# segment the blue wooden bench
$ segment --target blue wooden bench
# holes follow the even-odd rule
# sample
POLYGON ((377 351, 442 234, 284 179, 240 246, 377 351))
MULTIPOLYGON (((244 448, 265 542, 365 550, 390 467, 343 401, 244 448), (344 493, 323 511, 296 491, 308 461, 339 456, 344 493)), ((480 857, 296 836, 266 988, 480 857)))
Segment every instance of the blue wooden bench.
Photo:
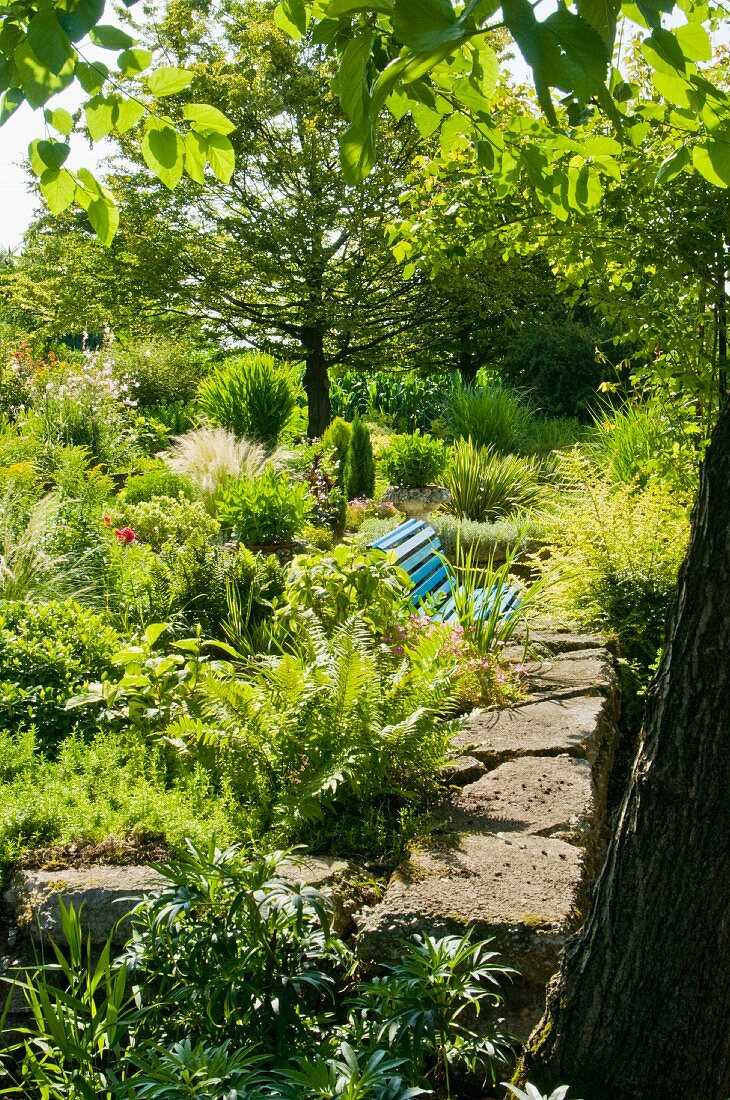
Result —
MULTIPOLYGON (((422 520, 411 519, 403 523, 392 531, 373 542, 372 547, 393 553, 398 564, 409 576, 413 585, 411 600, 417 606, 427 605, 432 617, 448 623, 457 619, 456 601, 453 594, 459 585, 458 579, 445 560, 440 542, 434 528, 422 520)), ((483 619, 492 614, 496 598, 500 601, 499 616, 506 619, 519 603, 520 591, 514 586, 495 585, 490 589, 478 589, 475 594, 475 613, 483 619)))

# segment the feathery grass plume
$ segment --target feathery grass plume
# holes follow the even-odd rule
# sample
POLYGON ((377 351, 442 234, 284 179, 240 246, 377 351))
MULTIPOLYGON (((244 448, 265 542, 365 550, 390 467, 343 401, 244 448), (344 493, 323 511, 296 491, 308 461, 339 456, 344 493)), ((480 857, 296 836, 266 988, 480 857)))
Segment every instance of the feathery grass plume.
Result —
POLYGON ((26 523, 19 526, 15 521, 17 513, 8 497, 0 501, 0 600, 40 603, 54 599, 59 601, 72 596, 80 603, 93 602, 93 588, 85 569, 85 553, 53 553, 47 549, 47 536, 57 517, 58 501, 54 494, 49 494, 32 507, 26 523))
POLYGON ((198 487, 209 510, 218 491, 227 481, 244 476, 251 478, 260 475, 269 464, 280 465, 286 454, 280 449, 269 455, 261 444, 236 437, 234 433, 223 428, 201 427, 177 437, 167 455, 167 463, 174 472, 185 475, 198 487))

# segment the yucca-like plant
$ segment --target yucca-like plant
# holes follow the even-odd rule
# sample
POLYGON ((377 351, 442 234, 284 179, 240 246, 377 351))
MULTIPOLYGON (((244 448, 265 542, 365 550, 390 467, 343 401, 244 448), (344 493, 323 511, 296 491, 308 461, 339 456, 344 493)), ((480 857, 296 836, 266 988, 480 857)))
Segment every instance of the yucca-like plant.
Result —
POLYGON ((519 450, 531 430, 532 414, 520 395, 497 381, 491 381, 488 386, 475 388, 458 383, 450 390, 446 413, 446 422, 454 439, 470 439, 479 447, 491 447, 496 451, 505 453, 519 450))
POLYGON ((269 463, 276 465, 283 459, 283 452, 279 451, 269 454, 262 445, 236 436, 233 432, 223 428, 201 427, 177 437, 167 454, 167 464, 174 472, 185 475, 197 486, 210 511, 213 507, 213 502, 218 491, 226 482, 244 476, 251 478, 260 475, 269 463))
POLYGON ((198 393, 198 403, 203 414, 215 425, 233 431, 237 437, 255 441, 270 450, 276 446, 296 407, 297 383, 292 365, 278 362, 270 355, 253 352, 228 359, 201 383, 198 393))
POLYGON ((491 521, 534 506, 540 501, 543 491, 539 478, 539 466, 532 460, 514 455, 499 455, 487 448, 477 446, 471 439, 458 441, 453 448, 450 462, 443 481, 452 496, 446 508, 450 513, 465 519, 482 522, 491 521))

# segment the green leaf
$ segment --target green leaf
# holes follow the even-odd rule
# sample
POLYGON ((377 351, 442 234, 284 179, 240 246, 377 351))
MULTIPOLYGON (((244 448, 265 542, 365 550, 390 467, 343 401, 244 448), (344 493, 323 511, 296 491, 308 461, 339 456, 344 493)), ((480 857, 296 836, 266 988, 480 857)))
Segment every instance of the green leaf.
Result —
POLYGON ((561 63, 568 77, 568 88, 557 79, 554 84, 566 91, 573 91, 579 98, 588 99, 606 81, 610 59, 610 52, 599 32, 579 16, 562 5, 542 23, 544 30, 552 35, 565 53, 561 63))
POLYGON ((651 74, 652 82, 659 95, 666 100, 682 108, 691 108, 691 86, 681 75, 671 75, 664 72, 655 71, 651 74))
POLYGON ((432 110, 423 104, 415 102, 411 102, 410 107, 410 113, 421 137, 426 138, 435 132, 441 124, 442 120, 442 116, 437 112, 432 110))
POLYGON ((206 138, 206 151, 207 159, 216 178, 225 184, 229 182, 235 169, 235 154, 229 138, 222 134, 214 133, 206 138))
POLYGON ((45 110, 44 115, 45 120, 51 127, 64 136, 69 136, 73 129, 73 119, 70 113, 61 107, 54 110, 45 110))
POLYGON ((673 33, 663 28, 655 28, 651 36, 643 41, 641 48, 643 54, 652 68, 669 73, 685 71, 685 58, 679 42, 673 33))
POLYGON ((40 177, 40 189, 45 198, 51 213, 55 216, 60 214, 73 202, 76 191, 76 181, 72 173, 65 168, 58 169, 47 169, 40 177))
POLYGON ((580 148, 583 155, 596 157, 603 156, 619 156, 622 151, 622 145, 616 140, 608 136, 600 135, 593 135, 580 140, 580 148))
POLYGON ((366 79, 367 68, 370 58, 374 35, 371 29, 362 29, 351 38, 345 50, 337 73, 332 83, 333 92, 338 95, 344 114, 351 121, 367 113, 369 102, 369 91, 366 79))
POLYGON ((603 195, 603 190, 599 175, 589 165, 585 165, 580 168, 569 168, 568 173, 568 189, 567 194, 568 202, 571 207, 580 211, 589 213, 595 211, 600 205, 603 195))
POLYGON ((665 159, 658 170, 655 181, 658 184, 668 182, 680 174, 691 162, 690 154, 686 146, 682 146, 665 159))
POLYGON ((456 14, 449 0, 395 0, 392 18, 393 29, 397 38, 405 45, 417 51, 431 50, 449 40, 460 37, 464 29, 457 23, 456 14))
POLYGON ((113 107, 112 115, 113 127, 120 134, 125 133, 138 123, 146 112, 143 104, 137 100, 124 97, 116 97, 113 107))
POLYGON ((182 176, 184 162, 184 145, 182 139, 173 126, 152 117, 147 124, 147 129, 142 142, 142 153, 146 164, 157 178, 172 191, 182 176))
POLYGON ((6 122, 24 101, 25 98, 21 89, 17 88, 9 88, 4 94, 0 103, 0 127, 6 122))
POLYGON ((72 42, 78 42, 88 34, 102 16, 105 5, 104 0, 79 0, 70 10, 60 13, 59 20, 61 25, 72 42))
POLYGON ((84 107, 84 112, 87 126, 92 141, 96 142, 109 135, 113 128, 114 120, 113 116, 114 108, 114 100, 97 95, 91 98, 84 107))
POLYGON ((675 28, 674 33, 683 53, 684 57, 693 62, 702 61, 711 61, 713 55, 712 44, 708 32, 701 23, 691 22, 675 28))
POLYGON ((324 18, 334 20, 359 13, 376 12, 387 15, 391 14, 393 10, 393 0, 373 0, 369 2, 365 0, 332 0, 324 8, 323 12, 324 18))
POLYGON ((34 139, 29 145, 28 150, 31 166, 36 176, 40 177, 48 169, 60 169, 70 154, 70 148, 68 144, 52 140, 34 139))
POLYGON ((73 81, 74 61, 71 57, 57 75, 38 59, 26 39, 14 52, 13 57, 18 73, 24 95, 31 107, 36 108, 43 106, 54 95, 65 88, 73 81))
POLYGON ((103 244, 107 247, 115 237, 119 222, 119 213, 110 192, 97 180, 88 169, 83 168, 78 171, 78 185, 75 198, 86 212, 92 227, 103 244))
POLYGON ((27 29, 27 39, 35 55, 53 74, 58 75, 68 61, 73 55, 73 49, 68 36, 60 25, 53 9, 45 9, 40 11, 29 21, 27 29))
POLYGON ((93 200, 87 208, 87 215, 92 226, 102 244, 108 247, 112 242, 119 226, 119 210, 111 197, 101 197, 93 200))
POLYGON ((577 0, 577 14, 597 31, 601 37, 610 54, 613 50, 615 39, 618 16, 621 10, 620 0, 577 0))
POLYGON ((119 28, 106 24, 96 26, 90 30, 89 37, 94 44, 102 48, 112 50, 124 50, 135 46, 135 39, 119 28))
POLYGON ((207 148, 205 138, 194 130, 185 135, 184 139, 185 157, 185 172, 195 182, 201 185, 205 185, 205 176, 204 172, 207 148))
POLYGON ((163 67, 151 73, 146 79, 147 86, 151 94, 157 98, 173 95, 185 89, 195 79, 195 73, 190 71, 175 67, 163 67))
POLYGON ((109 70, 107 66, 100 62, 95 62, 91 65, 84 62, 77 62, 75 72, 75 74, 84 91, 91 95, 93 95, 101 89, 109 74, 109 70))
POLYGON ((274 10, 274 20, 276 24, 294 39, 299 39, 306 33, 310 11, 303 0, 281 0, 274 10))
POLYGON ((692 152, 692 162, 696 170, 710 183, 723 188, 730 187, 730 142, 712 140, 708 140, 706 145, 696 145, 692 152))
POLYGON ((139 74, 149 67, 153 59, 153 55, 150 51, 138 48, 126 49, 119 54, 117 60, 117 65, 120 71, 126 76, 131 76, 139 74))
POLYGON ((375 143, 373 126, 369 118, 361 118, 352 122, 340 139, 340 159, 345 179, 347 183, 353 186, 357 185, 368 175, 375 163, 375 143))
POLYGON ((217 108, 205 103, 193 103, 186 105, 183 109, 183 117, 191 123, 193 129, 204 134, 216 133, 229 134, 237 127, 217 108))

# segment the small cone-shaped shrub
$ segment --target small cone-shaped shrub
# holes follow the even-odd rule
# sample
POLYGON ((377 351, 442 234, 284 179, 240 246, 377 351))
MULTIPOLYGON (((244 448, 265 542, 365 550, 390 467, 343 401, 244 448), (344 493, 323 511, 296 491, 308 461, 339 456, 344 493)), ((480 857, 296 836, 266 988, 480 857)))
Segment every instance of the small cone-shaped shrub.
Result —
POLYGON ((348 445, 344 476, 344 484, 347 500, 365 497, 370 498, 374 495, 375 479, 375 467, 369 431, 362 421, 356 416, 353 422, 351 437, 348 445))
POLYGON ((338 464, 338 482, 343 483, 347 452, 352 434, 352 425, 341 417, 337 417, 330 423, 321 440, 325 446, 333 449, 335 460, 338 464))

